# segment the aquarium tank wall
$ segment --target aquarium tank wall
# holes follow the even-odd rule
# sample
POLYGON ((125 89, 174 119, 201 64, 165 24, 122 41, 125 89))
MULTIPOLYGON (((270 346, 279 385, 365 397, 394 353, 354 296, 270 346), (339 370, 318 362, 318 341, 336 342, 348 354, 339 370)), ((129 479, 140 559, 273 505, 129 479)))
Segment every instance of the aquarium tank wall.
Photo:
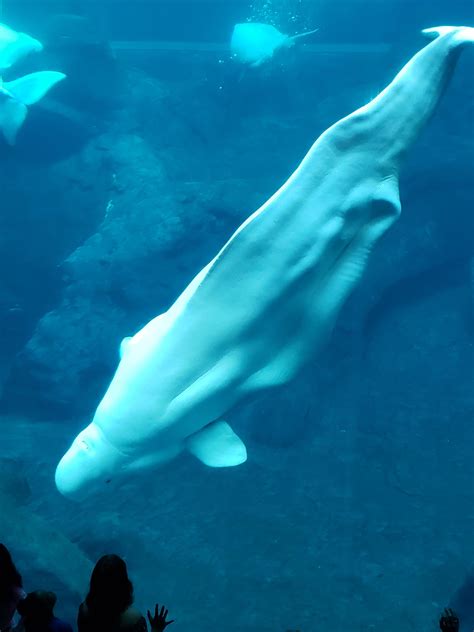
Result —
MULTIPOLYGON (((9 549, 27 594, 39 589, 56 593, 55 615, 75 627, 95 563, 106 553, 125 559, 139 615, 165 603, 175 632, 433 631, 474 629, 474 30, 473 0, 75 0, 2 0, 0 34, 0 541, 9 549), (468 27, 424 33, 420 31, 442 25, 468 27)), ((0 580, 0 610, 10 598, 0 580)))

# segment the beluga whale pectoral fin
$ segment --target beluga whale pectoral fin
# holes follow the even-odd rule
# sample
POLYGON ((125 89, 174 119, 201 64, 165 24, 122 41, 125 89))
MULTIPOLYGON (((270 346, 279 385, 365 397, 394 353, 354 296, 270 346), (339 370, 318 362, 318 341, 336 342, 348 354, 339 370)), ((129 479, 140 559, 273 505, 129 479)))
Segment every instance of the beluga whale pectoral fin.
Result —
POLYGON ((10 93, 11 97, 23 103, 28 106, 38 102, 55 85, 66 77, 65 73, 54 71, 39 71, 9 82, 5 82, 3 86, 6 91, 10 93))
POLYGON ((201 430, 187 438, 186 443, 187 450, 207 466, 214 467, 230 467, 242 464, 247 460, 247 451, 245 445, 228 424, 221 420, 212 423, 206 426, 201 430))
POLYGON ((27 106, 37 103, 55 85, 67 76, 63 73, 54 71, 39 71, 9 82, 4 82, 0 87, 0 129, 8 144, 14 145, 18 132, 22 125, 26 117, 27 111, 27 106))

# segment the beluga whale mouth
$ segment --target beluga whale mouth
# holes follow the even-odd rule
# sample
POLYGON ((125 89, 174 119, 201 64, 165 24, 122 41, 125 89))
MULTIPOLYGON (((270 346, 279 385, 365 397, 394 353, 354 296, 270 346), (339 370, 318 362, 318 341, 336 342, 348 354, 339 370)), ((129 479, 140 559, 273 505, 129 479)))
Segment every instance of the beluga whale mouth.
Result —
POLYGON ((335 123, 318 138, 293 174, 265 204, 244 221, 212 260, 195 277, 165 313, 156 317, 121 345, 119 366, 89 426, 80 433, 58 466, 56 481, 59 491, 76 498, 113 476, 160 465, 186 450, 209 467, 229 467, 244 463, 248 455, 244 443, 225 420, 230 410, 254 394, 289 382, 327 341, 342 306, 362 278, 375 245, 400 216, 399 173, 404 157, 435 110, 453 72, 461 50, 474 42, 473 27, 437 27, 424 32, 435 39, 411 58, 385 89, 372 101, 335 123))
POLYGON ((58 489, 64 496, 86 497, 90 491, 88 485, 84 485, 85 481, 100 481, 104 484, 110 484, 113 475, 125 460, 125 456, 107 442, 99 428, 91 424, 77 436, 71 447, 61 460, 56 469, 55 480, 58 489), (70 467, 73 462, 73 468, 70 467))

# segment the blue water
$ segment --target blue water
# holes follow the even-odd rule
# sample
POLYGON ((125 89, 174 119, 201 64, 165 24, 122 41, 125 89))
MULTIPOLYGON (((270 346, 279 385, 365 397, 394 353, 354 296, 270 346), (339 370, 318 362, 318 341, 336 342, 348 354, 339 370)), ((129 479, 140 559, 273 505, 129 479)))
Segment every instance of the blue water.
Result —
POLYGON ((63 498, 53 485, 56 465, 80 429, 88 424, 116 369, 120 342, 169 306, 236 228, 290 176, 318 134, 375 96, 424 43, 419 29, 440 24, 474 24, 474 3, 460 0, 313 0, 76 2, 3 0, 1 21, 44 42, 44 52, 25 58, 4 76, 7 80, 41 69, 66 71, 68 77, 32 108, 13 148, 0 140, 0 393, 0 540, 10 547, 28 589, 49 588, 58 594, 57 613, 73 624, 94 561, 112 551, 126 558, 135 588, 136 604, 143 611, 157 601, 170 607, 176 632, 280 632, 437 630, 440 611, 449 604, 459 612, 462 632, 474 629, 474 212, 474 50, 465 50, 443 101, 404 163, 400 184, 403 211, 399 222, 377 246, 363 280, 343 310, 328 344, 295 381, 232 412, 228 419, 247 445, 249 460, 238 468, 210 469, 185 454, 164 467, 128 477, 123 485, 79 503, 63 498), (230 59, 229 42, 235 22, 266 21, 288 34, 319 27, 317 34, 258 68, 246 70, 230 59))

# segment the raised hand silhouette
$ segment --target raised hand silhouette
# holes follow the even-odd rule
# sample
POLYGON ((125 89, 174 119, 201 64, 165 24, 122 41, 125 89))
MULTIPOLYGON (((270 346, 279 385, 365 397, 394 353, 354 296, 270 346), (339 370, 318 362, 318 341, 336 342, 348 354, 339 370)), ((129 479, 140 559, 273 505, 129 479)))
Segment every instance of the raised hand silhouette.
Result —
POLYGON ((446 608, 443 613, 440 619, 439 624, 440 630, 443 632, 459 632, 459 620, 458 616, 454 613, 452 609, 446 608))
POLYGON ((147 612, 148 620, 150 624, 152 632, 163 632, 167 626, 174 622, 174 620, 165 621, 168 615, 168 611, 163 605, 159 612, 159 605, 156 603, 155 608, 154 617, 149 610, 147 612))

